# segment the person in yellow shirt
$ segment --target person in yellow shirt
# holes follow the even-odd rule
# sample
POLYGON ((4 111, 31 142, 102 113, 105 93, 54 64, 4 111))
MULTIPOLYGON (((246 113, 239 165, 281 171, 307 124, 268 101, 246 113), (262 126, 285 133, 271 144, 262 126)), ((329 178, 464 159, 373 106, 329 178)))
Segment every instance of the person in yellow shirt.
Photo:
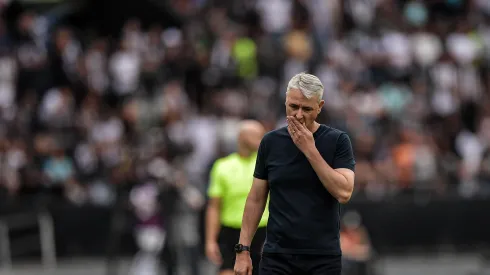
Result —
MULTIPOLYGON (((236 152, 215 161, 210 174, 210 183, 208 191, 209 201, 206 213, 206 220, 205 233, 206 243, 205 247, 207 256, 209 260, 220 267, 219 275, 234 275, 235 245, 239 239, 245 203, 252 184, 258 148, 261 140, 265 133, 265 129, 258 121, 246 120, 240 124, 238 139, 238 148, 236 152)), ((249 249, 254 266, 259 266, 262 248, 266 234, 266 227, 269 214, 266 208, 252 243, 249 249)))

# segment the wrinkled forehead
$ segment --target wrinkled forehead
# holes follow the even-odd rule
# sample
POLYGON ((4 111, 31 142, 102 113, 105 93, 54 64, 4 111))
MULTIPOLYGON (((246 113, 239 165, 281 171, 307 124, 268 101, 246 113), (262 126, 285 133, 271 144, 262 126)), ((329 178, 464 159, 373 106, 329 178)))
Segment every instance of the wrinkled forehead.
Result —
POLYGON ((317 97, 313 97, 309 99, 304 96, 298 89, 292 89, 287 93, 286 98, 286 104, 292 104, 300 106, 310 107, 314 107, 318 105, 319 101, 317 97))

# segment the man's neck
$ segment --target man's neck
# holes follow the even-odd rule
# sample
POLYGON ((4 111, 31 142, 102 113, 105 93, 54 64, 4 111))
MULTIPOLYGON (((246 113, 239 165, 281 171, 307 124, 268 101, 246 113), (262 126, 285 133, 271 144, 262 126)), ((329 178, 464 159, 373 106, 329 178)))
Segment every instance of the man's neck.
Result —
POLYGON ((315 122, 312 123, 310 127, 306 127, 308 128, 308 131, 309 129, 311 133, 314 133, 319 129, 320 125, 320 124, 315 121, 315 122))
POLYGON ((245 148, 238 148, 237 152, 240 157, 244 158, 248 158, 252 153, 251 151, 245 148))

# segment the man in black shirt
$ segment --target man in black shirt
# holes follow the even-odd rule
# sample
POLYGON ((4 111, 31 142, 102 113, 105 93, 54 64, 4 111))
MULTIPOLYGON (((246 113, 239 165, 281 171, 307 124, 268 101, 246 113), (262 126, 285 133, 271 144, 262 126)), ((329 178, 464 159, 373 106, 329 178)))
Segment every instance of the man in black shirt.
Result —
POLYGON ((340 217, 340 203, 345 203, 349 200, 353 190, 355 161, 350 140, 346 133, 319 123, 315 121, 323 106, 323 85, 317 77, 309 74, 302 73, 293 77, 288 84, 286 100, 286 109, 288 126, 272 131, 265 135, 261 142, 257 158, 253 184, 246 203, 239 243, 234 247, 237 254, 234 274, 249 275, 253 270, 248 250, 267 202, 267 198, 270 193, 269 209, 270 213, 267 229, 267 235, 260 267, 256 267, 261 275, 298 275, 302 274, 341 275, 341 254, 339 237, 340 217))

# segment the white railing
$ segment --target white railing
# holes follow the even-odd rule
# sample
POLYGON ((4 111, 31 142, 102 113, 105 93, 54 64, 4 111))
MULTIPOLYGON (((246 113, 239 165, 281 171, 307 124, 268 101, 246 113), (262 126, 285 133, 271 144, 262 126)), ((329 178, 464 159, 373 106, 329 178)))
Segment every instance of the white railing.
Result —
POLYGON ((0 219, 0 259, 3 270, 8 271, 12 270, 12 248, 16 247, 16 243, 22 242, 26 243, 21 251, 26 253, 38 250, 40 247, 41 253, 41 258, 42 264, 45 269, 51 269, 55 268, 57 264, 55 244, 53 220, 50 214, 44 212, 37 214, 19 214, 6 216, 0 219), (16 231, 32 229, 34 228, 40 229, 38 233, 39 234, 19 237, 22 240, 12 238, 11 233, 16 231), (35 240, 34 242, 30 240, 35 240))

